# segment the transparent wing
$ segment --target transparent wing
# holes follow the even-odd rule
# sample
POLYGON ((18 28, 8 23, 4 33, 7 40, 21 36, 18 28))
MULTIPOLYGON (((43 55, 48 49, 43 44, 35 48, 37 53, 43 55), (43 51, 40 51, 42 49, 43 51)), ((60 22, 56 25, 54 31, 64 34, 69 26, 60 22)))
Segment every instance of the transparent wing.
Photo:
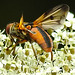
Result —
POLYGON ((61 27, 59 26, 63 24, 69 10, 69 6, 65 4, 61 4, 63 5, 59 5, 50 10, 49 10, 43 14, 37 19, 33 22, 35 26, 36 25, 40 25, 46 30, 50 28, 54 29, 58 29, 56 28, 61 27))

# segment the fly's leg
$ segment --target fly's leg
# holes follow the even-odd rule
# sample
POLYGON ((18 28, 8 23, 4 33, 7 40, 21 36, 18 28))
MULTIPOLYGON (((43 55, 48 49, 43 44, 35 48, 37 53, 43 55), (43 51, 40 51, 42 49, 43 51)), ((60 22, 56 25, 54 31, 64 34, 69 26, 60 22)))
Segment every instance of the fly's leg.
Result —
POLYGON ((40 62, 38 62, 36 53, 34 48, 32 44, 32 47, 34 54, 35 57, 37 62, 37 67, 39 63, 40 62))
POLYGON ((33 46, 32 44, 32 50, 33 48, 34 55, 37 61, 37 56, 33 46))
POLYGON ((16 47, 16 45, 18 45, 19 43, 23 43, 26 42, 27 40, 18 40, 15 42, 15 45, 13 46, 13 41, 11 45, 6 49, 8 51, 10 47, 12 47, 13 53, 12 53, 15 56, 15 47, 16 47), (13 46, 13 47, 12 46, 13 46))
POLYGON ((51 61, 53 61, 53 53, 51 51, 51 61))
POLYGON ((53 52, 51 52, 51 57, 52 65, 54 66, 53 54, 53 52))
POLYGON ((19 41, 20 40, 16 41, 15 46, 13 48, 13 55, 15 55, 15 49, 16 45, 20 44, 18 43, 23 43, 27 41, 28 40, 21 40, 19 41))

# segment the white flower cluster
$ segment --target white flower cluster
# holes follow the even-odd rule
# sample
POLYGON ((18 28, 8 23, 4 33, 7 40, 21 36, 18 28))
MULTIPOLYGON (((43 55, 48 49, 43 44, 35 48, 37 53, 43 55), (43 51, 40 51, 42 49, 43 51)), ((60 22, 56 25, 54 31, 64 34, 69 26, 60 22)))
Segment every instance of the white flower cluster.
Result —
POLYGON ((65 21, 64 26, 59 29, 55 31, 51 34, 54 39, 53 40, 53 61, 51 61, 51 57, 50 53, 46 53, 45 51, 41 49, 39 45, 37 43, 33 42, 33 44, 32 44, 35 50, 37 57, 37 61, 34 55, 34 53, 30 43, 29 42, 25 42, 23 47, 20 43, 18 47, 17 45, 15 49, 15 54, 13 54, 14 48, 13 48, 15 43, 13 43, 13 47, 12 45, 9 49, 6 49, 10 46, 11 42, 9 37, 8 37, 4 34, 2 33, 5 31, 0 32, 0 75, 75 75, 75 19, 73 14, 69 12, 68 16, 67 17, 67 21, 65 21))

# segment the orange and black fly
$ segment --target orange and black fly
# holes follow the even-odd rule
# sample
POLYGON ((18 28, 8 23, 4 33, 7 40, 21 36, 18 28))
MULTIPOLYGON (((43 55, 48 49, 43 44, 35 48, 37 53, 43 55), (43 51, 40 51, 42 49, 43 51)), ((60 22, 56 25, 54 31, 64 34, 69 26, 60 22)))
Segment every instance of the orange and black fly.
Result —
MULTIPOLYGON (((69 6, 65 4, 61 4, 63 5, 59 5, 50 10, 49 10, 43 14, 37 19, 33 22, 24 22, 23 20, 23 16, 21 17, 20 22, 21 23, 16 22, 8 24, 6 28, 6 32, 9 36, 10 35, 12 43, 13 42, 15 37, 16 38, 19 40, 15 42, 15 46, 20 43, 25 43, 23 42, 30 41, 32 43, 34 41, 38 43, 44 51, 49 52, 51 52, 51 60, 53 60, 53 56, 52 51, 53 45, 52 40, 50 36, 45 30, 50 29, 51 28, 55 30, 60 27, 66 18, 67 14, 69 10, 69 6)), ((37 56, 35 51, 33 47, 34 46, 32 46, 34 53, 34 54, 37 60, 37 56)), ((9 45, 8 49, 10 47, 9 45)))

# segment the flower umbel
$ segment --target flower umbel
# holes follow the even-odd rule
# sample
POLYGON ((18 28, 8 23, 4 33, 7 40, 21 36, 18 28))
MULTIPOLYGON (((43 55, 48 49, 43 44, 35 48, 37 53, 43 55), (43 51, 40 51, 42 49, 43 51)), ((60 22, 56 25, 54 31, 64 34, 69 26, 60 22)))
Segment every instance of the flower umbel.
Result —
POLYGON ((63 25, 63 27, 62 27, 51 34, 54 39, 53 42, 54 47, 53 48, 53 61, 50 60, 51 56, 50 53, 47 53, 43 51, 37 43, 33 42, 33 46, 35 50, 37 57, 37 61, 34 55, 34 53, 31 46, 30 42, 25 42, 23 48, 21 44, 20 43, 17 47, 16 45, 15 52, 15 56, 13 56, 13 53, 12 55, 14 49, 12 47, 14 46, 14 42, 13 45, 13 46, 8 49, 10 50, 6 50, 7 48, 11 43, 10 38, 5 35, 7 34, 3 34, 4 30, 2 32, 0 29, 0 75, 10 75, 8 74, 13 75, 39 75, 37 74, 42 75, 66 75, 64 74, 68 75, 72 74, 73 75, 75 74, 75 19, 73 14, 69 12, 69 16, 68 14, 67 19, 63 25))

